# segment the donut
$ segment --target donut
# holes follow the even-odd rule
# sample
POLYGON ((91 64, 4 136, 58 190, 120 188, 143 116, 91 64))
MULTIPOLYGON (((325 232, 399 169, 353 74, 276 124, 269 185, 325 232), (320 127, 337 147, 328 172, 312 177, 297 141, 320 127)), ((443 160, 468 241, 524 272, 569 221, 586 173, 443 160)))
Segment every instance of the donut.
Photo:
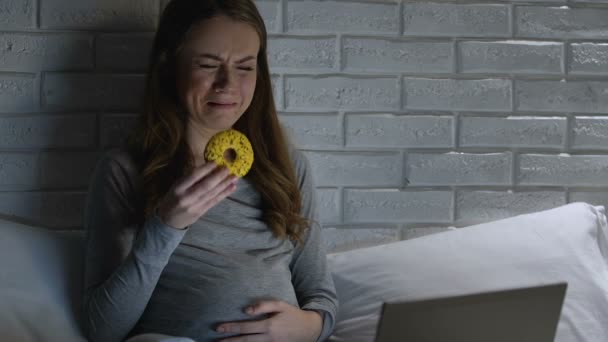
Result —
POLYGON ((253 149, 251 144, 247 137, 242 133, 233 129, 229 129, 215 134, 209 141, 205 149, 204 155, 205 161, 213 161, 219 166, 224 166, 228 168, 231 174, 241 177, 245 176, 249 171, 253 163, 254 157, 253 149))

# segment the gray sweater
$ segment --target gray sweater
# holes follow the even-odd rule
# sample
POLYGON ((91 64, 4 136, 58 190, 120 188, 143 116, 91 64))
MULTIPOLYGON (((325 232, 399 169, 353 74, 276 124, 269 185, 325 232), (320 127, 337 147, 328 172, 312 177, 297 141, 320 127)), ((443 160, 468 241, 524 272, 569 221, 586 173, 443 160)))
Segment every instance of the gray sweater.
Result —
MULTIPOLYGON (((275 299, 285 301, 302 309, 319 311, 323 318, 323 328, 319 342, 329 337, 334 327, 338 303, 332 278, 326 264, 326 253, 318 223, 313 224, 305 236, 303 245, 296 247, 288 240, 277 239, 262 220, 261 197, 246 177, 240 179, 235 192, 210 210, 196 222, 182 231, 163 224, 155 215, 142 224, 137 223, 136 204, 142 201, 142 181, 134 160, 123 148, 107 151, 97 164, 89 189, 85 211, 86 247, 83 311, 83 328, 91 341, 120 341, 137 334, 151 332, 188 337, 200 341, 211 341, 235 335, 215 333, 215 329, 220 323, 236 321, 264 319, 265 315, 251 316, 244 313, 244 308, 262 299, 275 299)), ((313 181, 309 163, 304 154, 292 148, 291 154, 303 200, 302 215, 317 222, 313 181)))

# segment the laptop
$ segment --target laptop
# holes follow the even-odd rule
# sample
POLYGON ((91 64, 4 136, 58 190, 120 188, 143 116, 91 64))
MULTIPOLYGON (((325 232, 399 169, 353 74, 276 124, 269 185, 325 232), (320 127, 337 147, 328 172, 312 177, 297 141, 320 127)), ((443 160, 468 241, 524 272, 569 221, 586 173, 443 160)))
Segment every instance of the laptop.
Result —
POLYGON ((541 286, 498 291, 469 295, 404 302, 384 303, 382 309, 375 342, 554 342, 558 322, 567 287, 566 282, 541 286))

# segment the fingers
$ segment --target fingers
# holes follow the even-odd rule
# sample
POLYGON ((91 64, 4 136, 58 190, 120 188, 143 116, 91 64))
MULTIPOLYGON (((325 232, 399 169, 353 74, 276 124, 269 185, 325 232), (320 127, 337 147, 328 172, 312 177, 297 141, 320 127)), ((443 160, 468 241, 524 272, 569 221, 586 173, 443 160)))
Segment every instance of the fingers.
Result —
MULTIPOLYGON (((206 200, 199 203, 200 208, 196 211, 205 212, 211 208, 227 197, 236 190, 236 185, 230 182, 227 186, 216 195, 205 196, 206 200)), ((220 185, 215 189, 222 189, 220 185)))
POLYGON ((215 162, 209 162, 196 169, 182 181, 180 185, 177 186, 175 190, 179 194, 183 193, 190 187, 215 169, 217 165, 215 162))
POLYGON ((226 323, 222 324, 216 328, 216 331, 222 333, 250 334, 261 334, 269 332, 269 327, 270 323, 268 318, 267 320, 254 321, 242 322, 226 323))
POLYGON ((208 186, 201 183, 200 186, 195 185, 196 188, 193 190, 192 194, 196 199, 197 201, 202 203, 207 201, 216 196, 225 189, 236 182, 238 179, 238 177, 231 175, 227 175, 222 178, 226 173, 221 173, 219 180, 209 180, 208 186), (216 185, 215 181, 219 181, 216 185))
POLYGON ((193 195, 197 197, 197 198, 201 196, 201 193, 209 192, 223 181, 229 176, 229 170, 225 167, 219 167, 215 169, 201 180, 193 185, 189 191, 193 195))
POLYGON ((268 336, 269 335, 261 334, 255 334, 253 335, 249 335, 233 337, 225 339, 220 340, 219 342, 266 342, 270 340, 268 336))
POLYGON ((246 313, 254 315, 265 313, 271 313, 280 312, 286 310, 288 303, 282 301, 272 300, 265 300, 267 301, 262 301, 246 309, 246 313))
MULTIPOLYGON (((213 190, 224 181, 228 179, 229 171, 227 168, 222 167, 218 167, 209 173, 200 180, 196 182, 189 188, 185 189, 185 194, 182 194, 182 202, 186 205, 195 205, 200 202, 201 198, 206 194, 212 193, 213 190)), ((203 203, 204 201, 207 199, 203 199, 203 203)))
MULTIPOLYGON (((223 339, 219 342, 240 342, 263 341, 267 341, 269 336, 270 336, 271 324, 274 318, 273 317, 257 321, 233 322, 220 324, 216 329, 217 332, 224 333, 241 334, 239 336, 223 339)), ((249 314, 275 313, 285 311, 295 307, 288 303, 283 301, 273 300, 265 300, 245 309, 245 311, 249 314), (253 309, 252 311, 248 309, 253 309)))

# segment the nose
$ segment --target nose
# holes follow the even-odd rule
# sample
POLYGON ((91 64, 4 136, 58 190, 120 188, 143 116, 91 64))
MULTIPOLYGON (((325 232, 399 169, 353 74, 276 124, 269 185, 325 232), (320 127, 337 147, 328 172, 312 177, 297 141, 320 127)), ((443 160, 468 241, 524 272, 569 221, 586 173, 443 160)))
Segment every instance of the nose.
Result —
POLYGON ((236 72, 230 71, 224 67, 220 67, 216 75, 216 79, 214 83, 214 89, 217 91, 221 91, 226 92, 230 90, 235 87, 236 81, 236 72))

